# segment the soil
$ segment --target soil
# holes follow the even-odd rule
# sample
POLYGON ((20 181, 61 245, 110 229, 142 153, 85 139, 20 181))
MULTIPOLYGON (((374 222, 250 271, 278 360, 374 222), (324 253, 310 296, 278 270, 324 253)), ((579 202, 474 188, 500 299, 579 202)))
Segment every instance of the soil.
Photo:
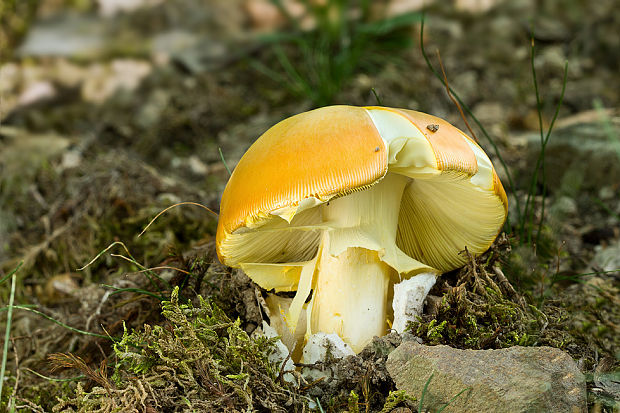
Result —
MULTIPOLYGON (((110 411, 121 406, 150 411, 219 408, 293 411, 319 405, 325 410, 415 411, 418 405, 397 390, 385 367, 386 355, 403 339, 395 333, 376 340, 358 356, 323 363, 329 377, 313 384, 299 379, 297 390, 276 371, 265 373, 272 342, 256 347, 249 337, 268 318, 260 303, 264 292, 242 272, 219 264, 214 245, 219 199, 231 170, 255 138, 281 119, 323 104, 381 105, 426 111, 468 129, 441 82, 431 73, 420 50, 420 15, 412 15, 376 32, 355 26, 363 52, 346 66, 313 66, 320 56, 344 57, 343 46, 318 47, 329 38, 314 34, 297 35, 290 20, 280 19, 267 28, 256 21, 245 1, 200 1, 147 2, 140 8, 105 18, 99 1, 47 0, 40 2, 8 2, 0 8, 0 264, 0 304, 6 310, 15 287, 14 304, 33 307, 13 308, 5 378, 0 405, 22 411, 110 411), (148 357, 135 348, 124 352, 109 337, 157 342, 162 355, 179 344, 167 331, 176 328, 171 315, 188 302, 201 309, 200 297, 219 310, 192 313, 187 319, 219 343, 238 340, 249 358, 248 371, 264 373, 263 384, 238 389, 235 380, 246 380, 246 370, 230 371, 240 359, 232 345, 223 347, 210 371, 191 365, 191 380, 181 374, 181 366, 152 364, 139 371, 130 357, 148 357), (138 235, 161 210, 180 202, 197 202, 210 210, 194 205, 179 205, 159 216, 143 235, 138 235), (220 399, 204 401, 204 382, 212 379, 220 399), (154 395, 162 377, 175 377, 176 388, 154 395), (313 70, 329 71, 333 79, 319 77, 313 70), (287 64, 308 80, 300 83, 287 64), (262 404, 247 395, 253 392, 266 400, 262 404), (178 301, 170 305, 172 292, 178 291, 178 301), (213 328, 220 321, 232 330, 213 328)), ((428 344, 446 344, 459 348, 499 348, 514 345, 551 345, 569 353, 588 377, 589 407, 595 411, 617 411, 620 401, 617 378, 620 361, 620 264, 612 258, 620 255, 620 183, 604 179, 620 159, 620 104, 615 86, 620 83, 619 9, 612 0, 595 2, 495 1, 488 11, 463 10, 451 2, 429 5, 424 24, 424 50, 439 71, 438 50, 450 85, 488 132, 497 150, 470 118, 476 136, 493 161, 510 196, 510 222, 490 252, 442 278, 430 293, 425 313, 408 332, 428 344), (594 175, 548 161, 549 186, 542 178, 531 180, 537 157, 539 123, 547 130, 562 98, 556 128, 558 135, 596 140, 612 164, 594 175), (534 62, 540 95, 540 123, 530 64, 531 41, 536 45, 534 62), (530 199, 532 218, 521 227, 515 200, 523 207, 530 199), (564 98, 562 78, 566 60, 569 64, 564 98)), ((578 153, 584 164, 602 162, 579 144, 549 151, 562 155, 578 153)), ((7 330, 7 312, 1 312, 2 330, 7 330)), ((374 10, 369 22, 380 20, 380 13, 374 10)))

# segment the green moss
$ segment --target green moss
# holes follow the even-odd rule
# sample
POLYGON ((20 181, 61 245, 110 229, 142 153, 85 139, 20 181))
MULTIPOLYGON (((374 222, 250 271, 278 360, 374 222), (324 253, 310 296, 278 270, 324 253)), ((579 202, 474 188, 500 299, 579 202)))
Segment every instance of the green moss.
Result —
POLYGON ((351 413, 359 413, 359 396, 352 390, 349 397, 348 402, 348 412, 351 413))
POLYGON ((620 312, 617 299, 618 289, 611 278, 592 274, 586 277, 579 277, 580 282, 567 285, 553 282, 553 278, 544 278, 549 271, 534 263, 535 257, 529 257, 527 251, 521 250, 511 260, 511 264, 520 263, 522 271, 530 267, 529 275, 536 274, 542 277, 536 282, 525 281, 519 287, 530 294, 520 295, 506 279, 500 279, 492 267, 500 264, 483 256, 469 262, 468 266, 455 273, 444 275, 442 289, 444 293, 440 303, 431 314, 426 314, 410 325, 411 330, 427 344, 443 344, 458 348, 479 349, 505 348, 516 345, 525 346, 551 346, 565 350, 575 358, 583 361, 584 370, 593 369, 601 355, 613 358, 620 346, 620 339, 616 325, 606 320, 617 320, 620 312), (548 297, 557 297, 553 301, 548 297))
MULTIPOLYGON (((558 323, 559 319, 550 320, 551 316, 532 306, 527 305, 525 299, 518 294, 506 279, 499 279, 492 269, 494 265, 498 265, 497 259, 500 254, 496 248, 489 253, 469 262, 468 266, 455 273, 445 277, 449 283, 443 287, 446 291, 434 315, 426 314, 411 325, 412 331, 430 345, 445 344, 459 348, 482 349, 510 347, 514 345, 529 346, 541 343, 544 333, 558 323)), ((552 317, 562 317, 559 312, 552 317)))
POLYGON ((442 321, 441 323, 437 325, 437 320, 433 318, 428 324, 426 330, 426 336, 431 343, 438 342, 441 340, 442 334, 447 324, 447 320, 442 321))
POLYGON ((387 397, 383 408, 380 413, 388 413, 392 411, 401 404, 411 403, 417 400, 415 398, 407 394, 406 390, 399 390, 397 391, 391 391, 387 397))
POLYGON ((113 346, 116 359, 113 377, 114 388, 95 387, 87 391, 79 385, 74 395, 66 398, 53 411, 58 412, 80 411, 84 412, 102 409, 128 411, 140 405, 156 406, 160 409, 174 411, 292 411, 301 410, 304 403, 291 385, 281 379, 279 368, 268 359, 274 348, 274 340, 261 336, 250 338, 246 332, 240 328, 240 320, 232 320, 220 309, 198 295, 197 305, 179 303, 177 287, 170 300, 162 303, 162 313, 166 320, 166 324, 153 326, 145 325, 143 329, 130 332, 126 330, 121 340, 113 346))

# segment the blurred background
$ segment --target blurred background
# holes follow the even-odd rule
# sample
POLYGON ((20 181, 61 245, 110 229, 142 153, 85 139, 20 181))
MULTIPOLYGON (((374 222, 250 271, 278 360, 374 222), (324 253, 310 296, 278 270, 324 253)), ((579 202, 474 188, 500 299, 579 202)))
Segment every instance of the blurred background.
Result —
MULTIPOLYGON (((147 267, 165 263, 192 248, 211 258, 216 217, 193 206, 175 208, 162 217, 140 238, 136 236, 159 211, 179 201, 195 201, 218 211, 219 198, 229 174, 248 146, 270 126, 294 114, 328 104, 377 105, 408 108, 431 113, 468 130, 457 108, 427 64, 421 45, 434 69, 440 73, 439 55, 450 86, 479 122, 469 121, 481 144, 493 160, 510 196, 511 222, 506 228, 514 248, 507 275, 533 302, 560 297, 564 290, 583 296, 582 309, 604 296, 612 307, 586 311, 583 334, 593 337, 590 345, 605 354, 618 356, 618 274, 602 272, 620 268, 620 35, 620 4, 614 0, 449 0, 345 1, 341 0, 2 0, 0 7, 0 277, 24 262, 18 274, 17 301, 45 306, 66 322, 79 324, 78 311, 90 311, 101 296, 102 287, 136 265, 105 255, 82 272, 76 271, 114 241, 123 241, 139 263, 147 267), (554 131, 545 150, 545 175, 532 178, 541 147, 540 127, 546 133, 553 122, 554 131), (580 292, 585 279, 605 294, 595 297, 580 292), (531 52, 541 101, 537 102, 531 52)), ((20 315, 15 325, 18 333, 43 340, 46 321, 20 315)), ((42 363, 36 347, 67 352, 59 340, 22 347, 22 363, 42 363)), ((0 302, 8 302, 7 283, 0 285, 0 302)))

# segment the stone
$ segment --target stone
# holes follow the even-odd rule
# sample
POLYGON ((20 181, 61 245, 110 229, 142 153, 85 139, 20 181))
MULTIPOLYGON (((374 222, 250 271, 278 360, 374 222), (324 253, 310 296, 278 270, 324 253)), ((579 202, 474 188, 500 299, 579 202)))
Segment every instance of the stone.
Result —
POLYGON ((82 153, 78 150, 74 149, 70 149, 63 153, 60 165, 60 170, 70 169, 78 167, 81 163, 83 158, 82 153))
POLYGON ((65 273, 52 276, 45 284, 43 288, 40 287, 35 289, 38 298, 44 303, 48 305, 61 303, 68 300, 76 298, 80 288, 76 280, 79 279, 79 274, 71 273, 65 273))
POLYGON ((103 17, 112 17, 122 13, 133 12, 141 8, 152 7, 157 5, 163 2, 163 0, 97 0, 99 12, 103 17))
POLYGON ((574 198, 567 196, 560 196, 556 198, 549 210, 550 215, 559 220, 564 220, 569 217, 574 217, 578 212, 578 206, 576 201, 574 198))
POLYGON ((201 161, 199 157, 195 155, 191 155, 188 159, 188 164, 189 168, 193 174, 201 176, 206 176, 209 171, 207 165, 201 161))
POLYGON ((86 101, 96 103, 101 103, 108 99, 115 93, 121 90, 132 91, 138 87, 144 78, 148 76, 152 70, 151 64, 145 61, 134 59, 116 59, 108 63, 92 65, 89 70, 89 75, 85 80, 81 88, 82 98, 86 101))
POLYGON ((431 411, 437 411, 459 393, 463 392, 445 408, 444 412, 484 412, 491 411, 524 412, 586 412, 586 394, 585 379, 572 358, 561 350, 549 347, 516 347, 494 350, 461 350, 442 345, 434 346, 425 346, 412 341, 403 343, 388 356, 387 369, 397 388, 419 399, 428 380, 432 376, 424 398, 424 408, 431 411))
MULTIPOLYGON (((565 187, 578 183, 579 188, 575 188, 574 192, 585 191, 596 191, 615 182, 620 182, 620 161, 612 139, 610 137, 599 116, 595 115, 591 119, 564 126, 560 123, 555 127, 549 140, 545 151, 546 173, 546 181, 550 192, 560 189, 565 194, 569 195, 574 190, 565 187)), ((528 165, 535 165, 540 151, 540 133, 533 133, 526 136, 528 151, 528 165)), ((620 117, 615 113, 610 113, 612 127, 617 129, 620 125, 620 117)), ((530 174, 525 174, 517 186, 522 185, 529 185, 530 174)))
POLYGON ((41 100, 53 98, 56 94, 56 90, 52 83, 48 81, 38 81, 28 86, 24 91, 19 97, 18 104, 22 106, 33 104, 41 100))
POLYGON ((596 253, 595 254, 590 265, 592 268, 599 269, 603 271, 609 271, 620 270, 620 240, 611 243, 605 246, 601 245, 595 248, 596 253))
POLYGON ((390 17, 412 12, 418 11, 430 6, 436 2, 432 0, 392 0, 389 1, 385 10, 386 16, 390 17))
POLYGON ((68 13, 37 22, 28 30, 25 38, 17 52, 20 57, 79 56, 83 58, 100 56, 105 49, 106 23, 90 16, 68 13))
POLYGON ((455 8, 459 11, 467 13, 478 14, 484 13, 488 11, 497 5, 499 1, 497 0, 456 0, 455 4, 455 8))
POLYGON ((505 122, 508 113, 505 107, 505 105, 499 102, 487 101, 478 104, 472 109, 475 115, 483 124, 500 123, 505 122))

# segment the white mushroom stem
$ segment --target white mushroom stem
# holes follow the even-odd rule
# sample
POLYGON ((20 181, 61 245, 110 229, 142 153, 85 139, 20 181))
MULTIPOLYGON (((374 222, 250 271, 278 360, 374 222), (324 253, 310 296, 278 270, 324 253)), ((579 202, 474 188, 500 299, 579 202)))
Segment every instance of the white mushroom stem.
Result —
POLYGON ((357 352, 361 351, 366 344, 375 336, 382 336, 386 333, 387 307, 387 296, 391 275, 395 270, 379 260, 377 252, 361 248, 349 248, 335 258, 325 248, 320 259, 310 316, 310 333, 321 332, 337 334, 357 352))
POLYGON ((323 221, 326 228, 322 233, 317 254, 313 260, 304 263, 300 275, 296 295, 283 319, 291 332, 296 331, 303 305, 313 289, 312 301, 307 308, 307 336, 318 332, 338 334, 355 352, 359 352, 376 336, 382 336, 387 332, 389 307, 388 294, 391 284, 400 281, 400 275, 410 276, 419 272, 435 270, 404 254, 396 245, 401 198, 410 178, 396 174, 387 174, 382 181, 367 189, 335 199, 322 206, 323 221))
POLYGON ((403 176, 390 174, 379 183, 369 189, 336 199, 323 207, 324 221, 334 229, 323 231, 313 284, 314 290, 308 322, 308 335, 317 332, 336 333, 358 353, 375 336, 385 335, 387 327, 387 297, 391 278, 397 278, 397 272, 381 259, 387 249, 397 249, 395 244, 402 193, 409 179, 403 176))

